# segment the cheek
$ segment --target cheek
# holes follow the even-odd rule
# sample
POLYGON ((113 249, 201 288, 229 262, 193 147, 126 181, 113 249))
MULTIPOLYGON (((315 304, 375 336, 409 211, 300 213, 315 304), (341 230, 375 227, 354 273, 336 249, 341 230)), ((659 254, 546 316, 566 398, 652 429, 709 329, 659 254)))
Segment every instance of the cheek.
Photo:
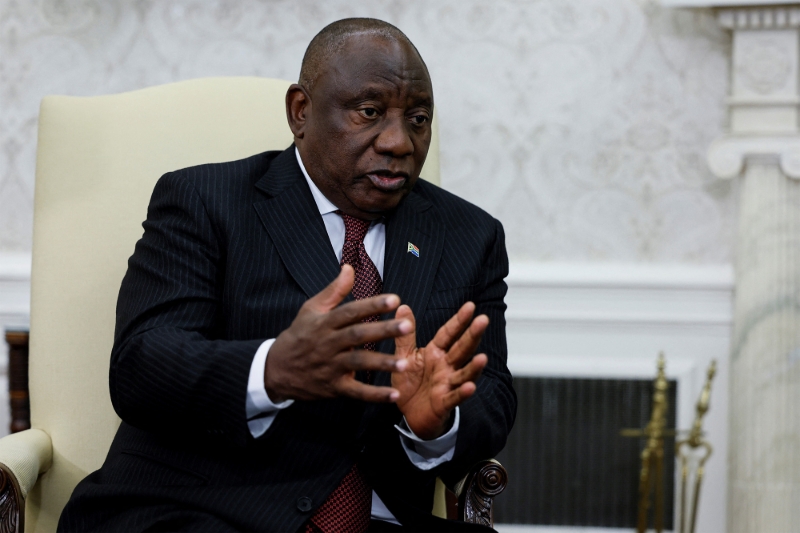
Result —
POLYGON ((372 135, 358 135, 350 133, 336 138, 333 142, 334 146, 332 152, 344 163, 348 164, 351 172, 360 173, 372 168, 379 159, 372 149, 372 135))
POLYGON ((318 141, 319 150, 321 159, 329 163, 327 166, 335 166, 339 167, 344 164, 352 165, 359 152, 357 143, 354 142, 353 136, 341 131, 333 130, 329 130, 324 133, 322 137, 318 141))
POLYGON ((414 142, 415 148, 414 159, 417 173, 421 170, 428 154, 430 145, 430 135, 426 139, 414 142))

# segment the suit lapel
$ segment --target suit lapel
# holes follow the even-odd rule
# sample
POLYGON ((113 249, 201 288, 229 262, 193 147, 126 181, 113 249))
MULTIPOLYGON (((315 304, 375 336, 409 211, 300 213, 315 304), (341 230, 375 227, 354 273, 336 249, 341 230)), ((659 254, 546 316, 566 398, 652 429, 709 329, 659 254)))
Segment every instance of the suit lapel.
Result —
POLYGON ((415 313, 421 316, 428 301, 443 248, 445 231, 436 219, 431 203, 417 194, 412 192, 394 214, 388 218, 386 232, 386 247, 384 271, 384 292, 391 292, 400 295, 402 302, 410 306, 415 313), (407 250, 410 243, 418 247, 419 257, 407 250))
POLYGON ((255 210, 270 236, 286 268, 308 297, 312 297, 324 288, 338 275, 340 268, 316 204, 300 169, 292 146, 275 158, 267 172, 255 185, 266 194, 268 198, 257 200, 254 204, 255 210))

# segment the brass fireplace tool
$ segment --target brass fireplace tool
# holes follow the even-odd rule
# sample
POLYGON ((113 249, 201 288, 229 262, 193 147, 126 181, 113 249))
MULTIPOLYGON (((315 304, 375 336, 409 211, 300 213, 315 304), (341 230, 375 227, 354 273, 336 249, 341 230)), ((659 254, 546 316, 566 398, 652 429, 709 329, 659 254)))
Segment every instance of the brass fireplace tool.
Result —
MULTIPOLYGON (((661 533, 664 527, 664 481, 663 477, 664 439, 677 436, 675 430, 666 428, 666 417, 668 409, 667 389, 669 385, 666 377, 664 355, 660 352, 657 364, 658 371, 654 383, 654 388, 651 417, 649 422, 644 429, 622 429, 621 435, 627 437, 647 438, 647 443, 641 454, 637 532, 644 533, 647 529, 648 514, 651 504, 651 496, 654 503, 654 516, 653 525, 656 532, 661 533)), ((690 475, 689 460, 690 456, 698 456, 697 469, 694 474, 694 488, 692 498, 692 509, 688 519, 688 533, 694 533, 700 490, 703 478, 705 464, 712 452, 712 446, 703 439, 702 420, 709 408, 711 383, 716 371, 716 361, 712 361, 707 374, 707 378, 696 407, 696 417, 687 438, 676 441, 676 450, 681 467, 680 508, 679 533, 685 533, 687 519, 686 512, 687 486, 690 475), (701 454, 695 453, 701 449, 705 452, 701 454)))
POLYGON ((675 431, 666 428, 666 418, 668 407, 667 389, 669 385, 666 377, 664 355, 660 352, 657 364, 657 374, 654 384, 654 388, 651 417, 649 422, 644 429, 622 429, 621 435, 627 437, 647 437, 647 443, 641 454, 641 465, 639 485, 639 500, 637 524, 637 533, 644 533, 647 528, 648 511, 650 507, 652 493, 654 502, 654 529, 659 533, 663 532, 664 518, 664 483, 663 477, 664 437, 675 436, 675 431))
POLYGON ((712 446, 703 438, 702 423, 703 418, 709 408, 711 387, 711 383, 716 372, 716 361, 713 360, 707 372, 707 378, 697 403, 695 420, 687 438, 676 442, 676 451, 680 462, 681 470, 680 502, 680 515, 679 532, 683 533, 687 531, 686 503, 687 499, 687 484, 689 476, 689 461, 690 455, 697 455, 697 467, 694 473, 694 487, 692 497, 691 513, 688 517, 688 533, 694 533, 697 515, 700 491, 703 479, 705 465, 713 450, 712 446))

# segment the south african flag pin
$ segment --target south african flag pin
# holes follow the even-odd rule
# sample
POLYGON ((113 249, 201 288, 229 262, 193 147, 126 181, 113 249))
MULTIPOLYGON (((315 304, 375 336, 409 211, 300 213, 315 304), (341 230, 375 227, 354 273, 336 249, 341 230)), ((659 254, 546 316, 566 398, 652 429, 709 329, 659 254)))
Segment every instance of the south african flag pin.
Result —
POLYGON ((419 257, 420 256, 420 252, 419 247, 410 242, 408 242, 408 246, 407 251, 408 253, 412 253, 414 256, 419 257))

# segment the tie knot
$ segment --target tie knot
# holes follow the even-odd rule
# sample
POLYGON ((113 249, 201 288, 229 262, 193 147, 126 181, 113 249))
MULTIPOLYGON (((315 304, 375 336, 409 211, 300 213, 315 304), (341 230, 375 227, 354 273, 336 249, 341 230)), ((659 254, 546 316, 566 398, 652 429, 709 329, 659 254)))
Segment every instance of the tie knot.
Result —
POLYGON ((345 214, 338 210, 335 212, 342 217, 345 227, 345 241, 358 242, 363 242, 365 236, 371 224, 371 221, 362 220, 345 214))

